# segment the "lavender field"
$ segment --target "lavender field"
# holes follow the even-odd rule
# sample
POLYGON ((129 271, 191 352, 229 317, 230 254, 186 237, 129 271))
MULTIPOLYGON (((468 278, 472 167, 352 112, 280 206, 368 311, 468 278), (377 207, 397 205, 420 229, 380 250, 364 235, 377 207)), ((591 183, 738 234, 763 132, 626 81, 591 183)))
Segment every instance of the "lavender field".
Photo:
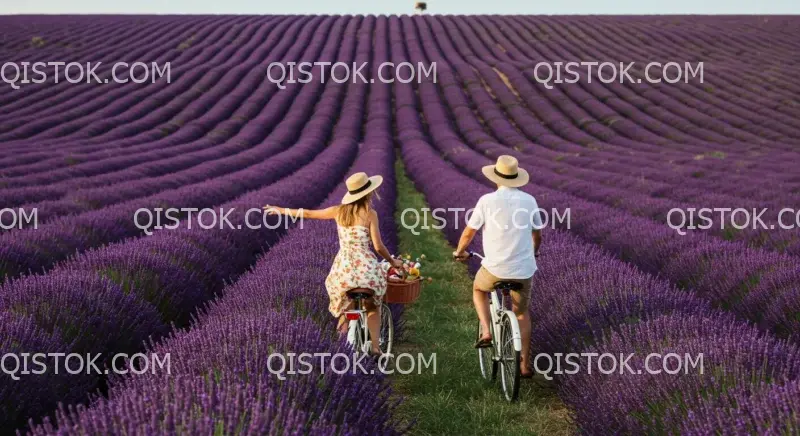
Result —
MULTIPOLYGON (((394 166, 398 159, 431 208, 469 208, 494 187, 480 172, 502 154, 514 155, 531 176, 528 191, 543 209, 570 209, 570 220, 547 228, 531 301, 533 353, 704 353, 704 374, 578 374, 556 376, 554 385, 578 432, 589 434, 798 434, 800 422, 800 213, 778 216, 782 209, 800 210, 800 18, 776 16, 282 16, 0 16, 0 62, 102 62, 95 72, 101 80, 112 78, 114 62, 171 64, 171 80, 140 83, 71 83, 49 66, 45 83, 0 84, 0 207, 11 211, 0 216, 0 355, 28 353, 171 353, 173 373, 130 376, 87 374, 0 374, 0 433, 66 434, 401 434, 415 429, 395 414, 404 393, 397 393, 391 376, 328 373, 280 380, 266 370, 266 356, 276 351, 345 352, 347 345, 336 336, 323 283, 338 247, 332 224, 314 221, 299 227, 249 228, 246 210, 268 204, 307 209, 337 204, 345 191, 342 181, 357 170, 385 176, 376 206, 387 248, 397 252, 398 199, 394 166), (704 63, 703 80, 620 83, 600 81, 597 70, 579 69, 576 82, 548 85, 537 79, 536 63, 563 61, 704 63), (365 81, 314 80, 307 83, 269 80, 271 63, 334 62, 365 64, 365 81), (762 226, 736 229, 716 218, 707 229, 674 229, 672 210, 693 208, 765 209, 762 226), (139 209, 230 208, 232 227, 203 228, 197 216, 181 215, 179 228, 144 231, 133 218, 139 209), (435 65, 436 75, 405 83, 378 67, 386 62, 435 65), (36 225, 18 219, 36 210, 36 225)), ((455 246, 464 222, 450 214, 443 232, 455 246)), ((404 331, 403 309, 392 307, 398 335, 404 331)), ((634 67, 631 76, 642 80, 646 71, 634 67)))

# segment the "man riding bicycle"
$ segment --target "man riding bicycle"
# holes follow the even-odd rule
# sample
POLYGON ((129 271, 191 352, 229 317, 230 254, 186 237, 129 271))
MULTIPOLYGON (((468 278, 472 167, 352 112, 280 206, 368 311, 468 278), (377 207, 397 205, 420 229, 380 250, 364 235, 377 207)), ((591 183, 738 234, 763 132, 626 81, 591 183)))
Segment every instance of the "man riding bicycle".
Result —
POLYGON ((482 172, 486 177, 497 185, 497 190, 482 196, 477 203, 460 238, 459 244, 453 255, 460 260, 468 259, 467 249, 479 229, 483 228, 483 242, 484 259, 475 279, 473 287, 473 299, 481 327, 481 334, 475 344, 475 348, 490 347, 492 343, 490 324, 491 317, 487 293, 493 291, 495 282, 502 281, 519 282, 522 286, 520 290, 511 292, 513 310, 519 321, 522 340, 522 349, 520 367, 522 377, 528 378, 533 375, 528 365, 531 336, 531 324, 528 307, 532 278, 537 268, 535 259, 541 244, 541 233, 542 223, 537 202, 534 197, 518 189, 528 183, 529 175, 524 169, 519 168, 517 159, 511 156, 505 155, 499 157, 496 164, 483 167, 482 172))

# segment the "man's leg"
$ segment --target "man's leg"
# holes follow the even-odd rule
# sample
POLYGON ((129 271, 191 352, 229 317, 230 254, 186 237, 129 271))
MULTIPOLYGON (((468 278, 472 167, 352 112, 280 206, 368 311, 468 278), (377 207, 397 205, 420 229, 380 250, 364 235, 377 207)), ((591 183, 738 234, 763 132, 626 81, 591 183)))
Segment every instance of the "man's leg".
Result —
POLYGON ((519 324, 522 342, 521 359, 521 372, 526 375, 530 373, 530 366, 529 366, 531 334, 532 328, 528 305, 531 289, 529 279, 523 288, 518 292, 511 292, 512 304, 512 308, 517 317, 519 324))
POLYGON ((489 299, 486 292, 490 292, 494 282, 490 273, 482 267, 476 275, 473 287, 473 301, 481 326, 481 339, 492 339, 490 324, 491 320, 489 299), (486 282, 489 282, 488 287, 486 282))

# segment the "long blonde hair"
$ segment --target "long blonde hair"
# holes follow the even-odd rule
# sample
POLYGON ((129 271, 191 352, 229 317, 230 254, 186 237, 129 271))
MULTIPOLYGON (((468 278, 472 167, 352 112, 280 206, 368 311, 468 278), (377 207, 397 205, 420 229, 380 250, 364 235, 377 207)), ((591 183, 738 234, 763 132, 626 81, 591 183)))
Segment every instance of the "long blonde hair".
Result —
POLYGON ((338 207, 336 220, 339 225, 345 227, 349 227, 355 225, 362 211, 366 214, 370 212, 372 207, 371 203, 373 192, 370 193, 352 203, 341 205, 338 207))

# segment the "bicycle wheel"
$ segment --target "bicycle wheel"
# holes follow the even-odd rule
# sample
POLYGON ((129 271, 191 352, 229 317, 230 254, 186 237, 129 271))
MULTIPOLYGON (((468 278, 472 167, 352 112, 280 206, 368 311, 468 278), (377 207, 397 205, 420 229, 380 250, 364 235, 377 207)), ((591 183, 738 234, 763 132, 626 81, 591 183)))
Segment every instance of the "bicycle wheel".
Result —
POLYGON ((394 336, 394 328, 392 314, 390 309, 386 304, 382 304, 381 309, 381 313, 380 320, 381 318, 379 345, 382 353, 387 354, 391 354, 394 336))
POLYGON ((500 331, 501 337, 500 349, 501 357, 501 376, 503 389, 506 400, 512 402, 518 399, 520 384, 520 365, 521 353, 514 348, 513 337, 513 326, 508 313, 504 313, 502 318, 500 331))
POLYGON ((363 331, 364 332, 362 318, 350 323, 348 335, 348 339, 352 345, 353 351, 359 353, 363 353, 365 348, 366 340, 363 331))
MULTIPOLYGON (((494 352, 495 348, 494 346, 486 348, 478 348, 478 354, 482 378, 488 381, 493 381, 495 380, 498 368, 498 363, 495 359, 494 352)), ((477 332, 477 338, 480 338, 481 334, 481 328, 479 322, 477 332)))

